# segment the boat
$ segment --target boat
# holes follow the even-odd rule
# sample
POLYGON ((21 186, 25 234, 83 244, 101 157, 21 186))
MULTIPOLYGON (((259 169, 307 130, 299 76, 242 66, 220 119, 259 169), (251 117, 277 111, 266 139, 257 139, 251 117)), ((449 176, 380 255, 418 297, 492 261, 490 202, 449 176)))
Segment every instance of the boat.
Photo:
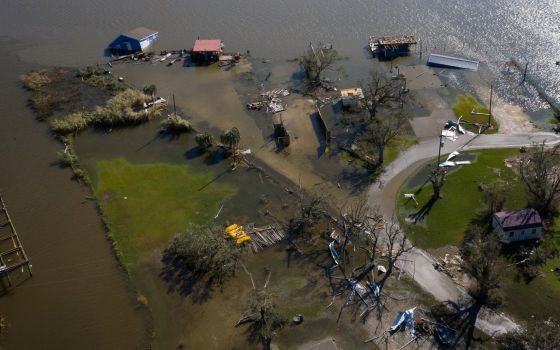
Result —
POLYGON ((164 61, 171 56, 171 53, 168 53, 159 60, 162 62, 164 61))

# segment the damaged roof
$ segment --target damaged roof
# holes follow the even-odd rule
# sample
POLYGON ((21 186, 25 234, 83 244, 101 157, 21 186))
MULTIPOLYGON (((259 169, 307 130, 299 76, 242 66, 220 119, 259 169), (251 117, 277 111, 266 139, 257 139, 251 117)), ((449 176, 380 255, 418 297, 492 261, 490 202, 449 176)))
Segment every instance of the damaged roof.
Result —
POLYGON ((139 27, 122 34, 125 36, 133 39, 140 40, 141 40, 158 33, 157 31, 143 27, 139 27))
POLYGON ((493 214, 500 223, 504 230, 509 229, 509 230, 516 229, 538 227, 542 226, 542 221, 540 216, 538 212, 534 209, 530 208, 518 210, 515 211, 499 212, 493 214))

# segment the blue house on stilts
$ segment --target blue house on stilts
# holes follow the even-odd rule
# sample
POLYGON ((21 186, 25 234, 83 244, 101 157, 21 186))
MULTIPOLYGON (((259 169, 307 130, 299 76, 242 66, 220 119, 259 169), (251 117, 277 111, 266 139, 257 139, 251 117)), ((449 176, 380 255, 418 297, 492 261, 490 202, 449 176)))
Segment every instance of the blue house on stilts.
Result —
POLYGON ((128 32, 120 35, 112 42, 109 44, 108 49, 111 53, 120 55, 125 54, 129 54, 147 51, 150 46, 158 39, 159 33, 156 31, 143 27, 139 27, 128 32))

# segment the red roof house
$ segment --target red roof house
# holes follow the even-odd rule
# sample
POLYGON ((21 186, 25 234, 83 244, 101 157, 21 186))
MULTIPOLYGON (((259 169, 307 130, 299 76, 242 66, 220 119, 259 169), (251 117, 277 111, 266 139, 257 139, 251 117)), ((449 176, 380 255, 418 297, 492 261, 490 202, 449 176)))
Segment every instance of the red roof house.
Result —
POLYGON ((219 39, 215 39, 203 40, 199 39, 195 41, 191 57, 195 61, 217 61, 220 55, 223 51, 223 42, 219 39))

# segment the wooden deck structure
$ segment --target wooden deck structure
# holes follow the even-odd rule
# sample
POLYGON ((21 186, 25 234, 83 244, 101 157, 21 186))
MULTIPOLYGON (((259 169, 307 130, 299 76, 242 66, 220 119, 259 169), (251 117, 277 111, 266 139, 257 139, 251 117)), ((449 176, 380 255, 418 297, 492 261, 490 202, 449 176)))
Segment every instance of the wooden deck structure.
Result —
POLYGON ((276 225, 272 224, 261 228, 252 227, 249 224, 245 231, 249 234, 251 238, 250 242, 253 250, 256 253, 262 250, 283 240, 287 237, 285 231, 280 228, 276 225))
POLYGON ((391 59, 401 55, 407 55, 410 51, 410 46, 417 43, 415 37, 412 35, 398 35, 394 36, 385 36, 377 38, 370 37, 369 43, 370 49, 373 54, 378 54, 382 57, 387 59, 391 59))
POLYGON ((12 286, 12 282, 10 278, 10 273, 17 270, 20 267, 23 273, 26 267, 30 277, 32 276, 31 265, 22 245, 13 223, 10 217, 3 199, 0 194, 0 202, 1 206, 0 211, 0 279, 5 278, 8 282, 9 286, 12 286))

